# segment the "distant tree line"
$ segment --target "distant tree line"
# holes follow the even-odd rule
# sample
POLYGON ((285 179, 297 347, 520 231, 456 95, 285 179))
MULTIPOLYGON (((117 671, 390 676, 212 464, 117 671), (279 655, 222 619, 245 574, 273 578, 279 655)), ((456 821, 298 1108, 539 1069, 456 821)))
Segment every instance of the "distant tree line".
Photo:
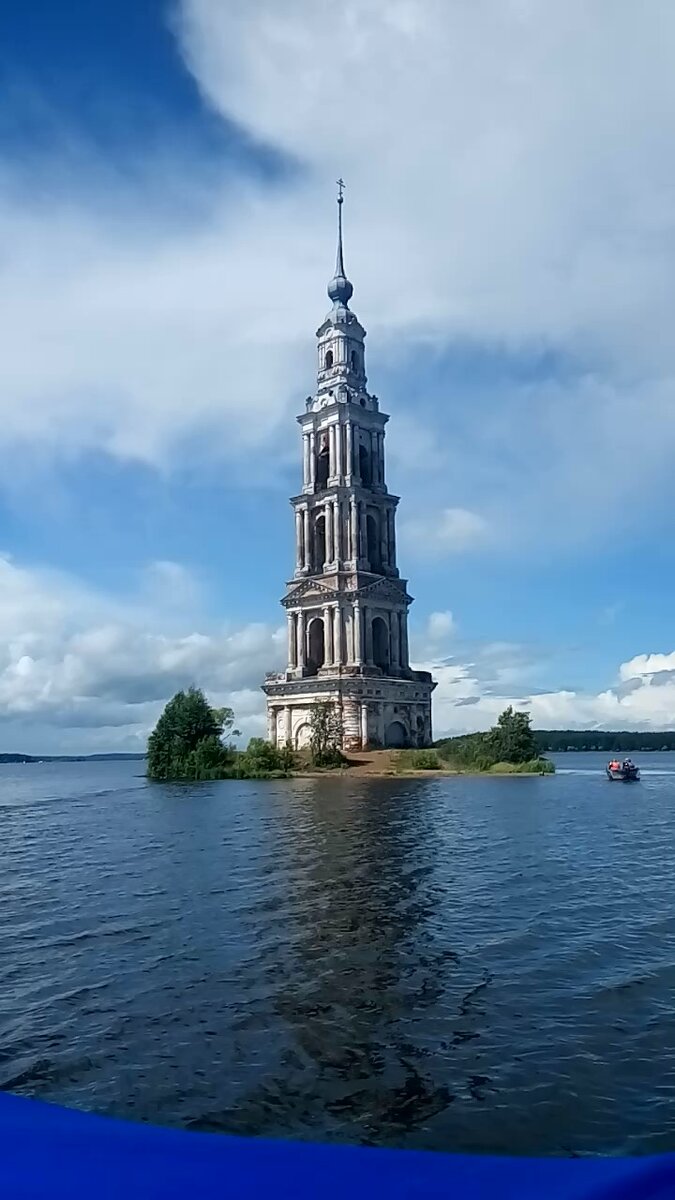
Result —
POLYGON ((0 764, 33 764, 59 762, 65 762, 69 763, 80 762, 121 761, 139 761, 145 758, 145 753, 111 753, 107 754, 103 753, 84 755, 30 755, 19 753, 0 753, 0 764))
POLYGON ((539 752, 592 751, 612 752, 659 751, 675 751, 675 731, 662 732, 646 731, 558 730, 539 730, 533 732, 539 752))

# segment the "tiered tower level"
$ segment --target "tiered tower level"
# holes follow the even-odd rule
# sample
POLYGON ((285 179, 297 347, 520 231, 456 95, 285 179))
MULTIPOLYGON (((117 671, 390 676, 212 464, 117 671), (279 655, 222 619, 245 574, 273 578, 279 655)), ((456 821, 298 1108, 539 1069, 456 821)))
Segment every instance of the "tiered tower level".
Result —
POLYGON ((432 739, 431 694, 435 684, 428 672, 413 671, 409 666, 408 609, 412 599, 397 567, 396 518, 399 499, 387 490, 385 467, 385 427, 388 421, 375 395, 368 392, 365 365, 365 330, 348 305, 354 291, 344 269, 342 234, 342 184, 338 195, 338 241, 335 274, 327 289, 333 306, 318 330, 318 373, 316 393, 306 399, 306 411, 297 418, 302 432, 303 492, 291 498, 295 522, 296 567, 283 600, 288 622, 288 662, 285 672, 266 676, 269 740, 302 748, 309 741, 311 706, 318 701, 330 701, 342 707, 345 749, 385 746, 430 746, 432 739))

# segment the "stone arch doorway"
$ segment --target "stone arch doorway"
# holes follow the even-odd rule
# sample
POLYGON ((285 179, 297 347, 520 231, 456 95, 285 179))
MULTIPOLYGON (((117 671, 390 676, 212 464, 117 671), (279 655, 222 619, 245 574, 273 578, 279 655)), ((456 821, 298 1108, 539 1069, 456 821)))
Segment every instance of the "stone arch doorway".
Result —
POLYGON ((308 629, 308 644, 307 667, 308 674, 316 674, 319 668, 323 666, 325 657, 324 628, 323 618, 319 617, 315 617, 310 621, 308 629))
POLYGON ((313 568, 316 573, 323 573, 326 556, 326 529, 325 516, 322 514, 316 518, 314 525, 314 543, 313 568))
POLYGON ((374 663, 384 671, 388 670, 389 664, 389 631, 386 621, 381 617, 378 616, 373 619, 372 626, 373 656, 374 663))
POLYGON ((309 747, 311 735, 311 728, 308 722, 304 722, 298 726, 297 730, 296 730, 294 742, 296 751, 309 747))
POLYGON ((368 514, 366 521, 367 545, 367 554, 371 571, 378 572, 382 569, 380 540, 379 521, 377 516, 373 514, 368 514))
POLYGON ((401 748, 406 746, 408 742, 408 737, 406 729, 402 722, 398 720, 393 720, 387 727, 385 733, 385 746, 389 748, 401 748))

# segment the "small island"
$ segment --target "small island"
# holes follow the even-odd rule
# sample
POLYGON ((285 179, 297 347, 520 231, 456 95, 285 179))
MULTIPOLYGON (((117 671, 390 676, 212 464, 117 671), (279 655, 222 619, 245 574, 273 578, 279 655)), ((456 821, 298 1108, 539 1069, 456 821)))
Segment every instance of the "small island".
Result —
POLYGON ((234 712, 229 708, 212 708, 202 690, 194 687, 177 693, 164 709, 148 743, 147 776, 156 781, 189 781, 231 779, 273 779, 322 774, 329 772, 387 777, 436 773, 440 774, 543 775, 555 772, 551 761, 540 756, 528 713, 506 709, 490 731, 439 740, 433 748, 361 751, 351 756, 342 753, 343 733, 339 707, 328 702, 317 702, 312 709, 309 748, 298 752, 289 745, 278 747, 260 738, 251 738, 245 750, 237 749, 233 740, 241 735, 234 727, 234 712))

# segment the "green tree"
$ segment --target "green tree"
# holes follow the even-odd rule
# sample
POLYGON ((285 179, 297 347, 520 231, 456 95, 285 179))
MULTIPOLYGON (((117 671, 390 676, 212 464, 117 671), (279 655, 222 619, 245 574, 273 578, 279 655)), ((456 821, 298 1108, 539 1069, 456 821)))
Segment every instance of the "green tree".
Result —
POLYGON ((500 715, 496 726, 488 733, 487 741, 495 757, 495 762, 506 762, 516 764, 528 762, 537 758, 539 753, 536 739, 531 727, 530 714, 526 712, 517 712, 510 706, 500 715))
POLYGON ((221 737, 225 729, 230 730, 234 720, 231 709, 213 710, 201 689, 191 687, 187 691, 181 690, 169 701, 148 741, 147 774, 152 779, 214 778, 226 771, 234 759, 233 751, 222 744, 221 737))
POLYGON ((313 766, 322 767, 332 767, 339 766, 345 761, 341 751, 343 739, 343 724, 340 706, 328 701, 314 703, 310 716, 310 749, 313 766))

